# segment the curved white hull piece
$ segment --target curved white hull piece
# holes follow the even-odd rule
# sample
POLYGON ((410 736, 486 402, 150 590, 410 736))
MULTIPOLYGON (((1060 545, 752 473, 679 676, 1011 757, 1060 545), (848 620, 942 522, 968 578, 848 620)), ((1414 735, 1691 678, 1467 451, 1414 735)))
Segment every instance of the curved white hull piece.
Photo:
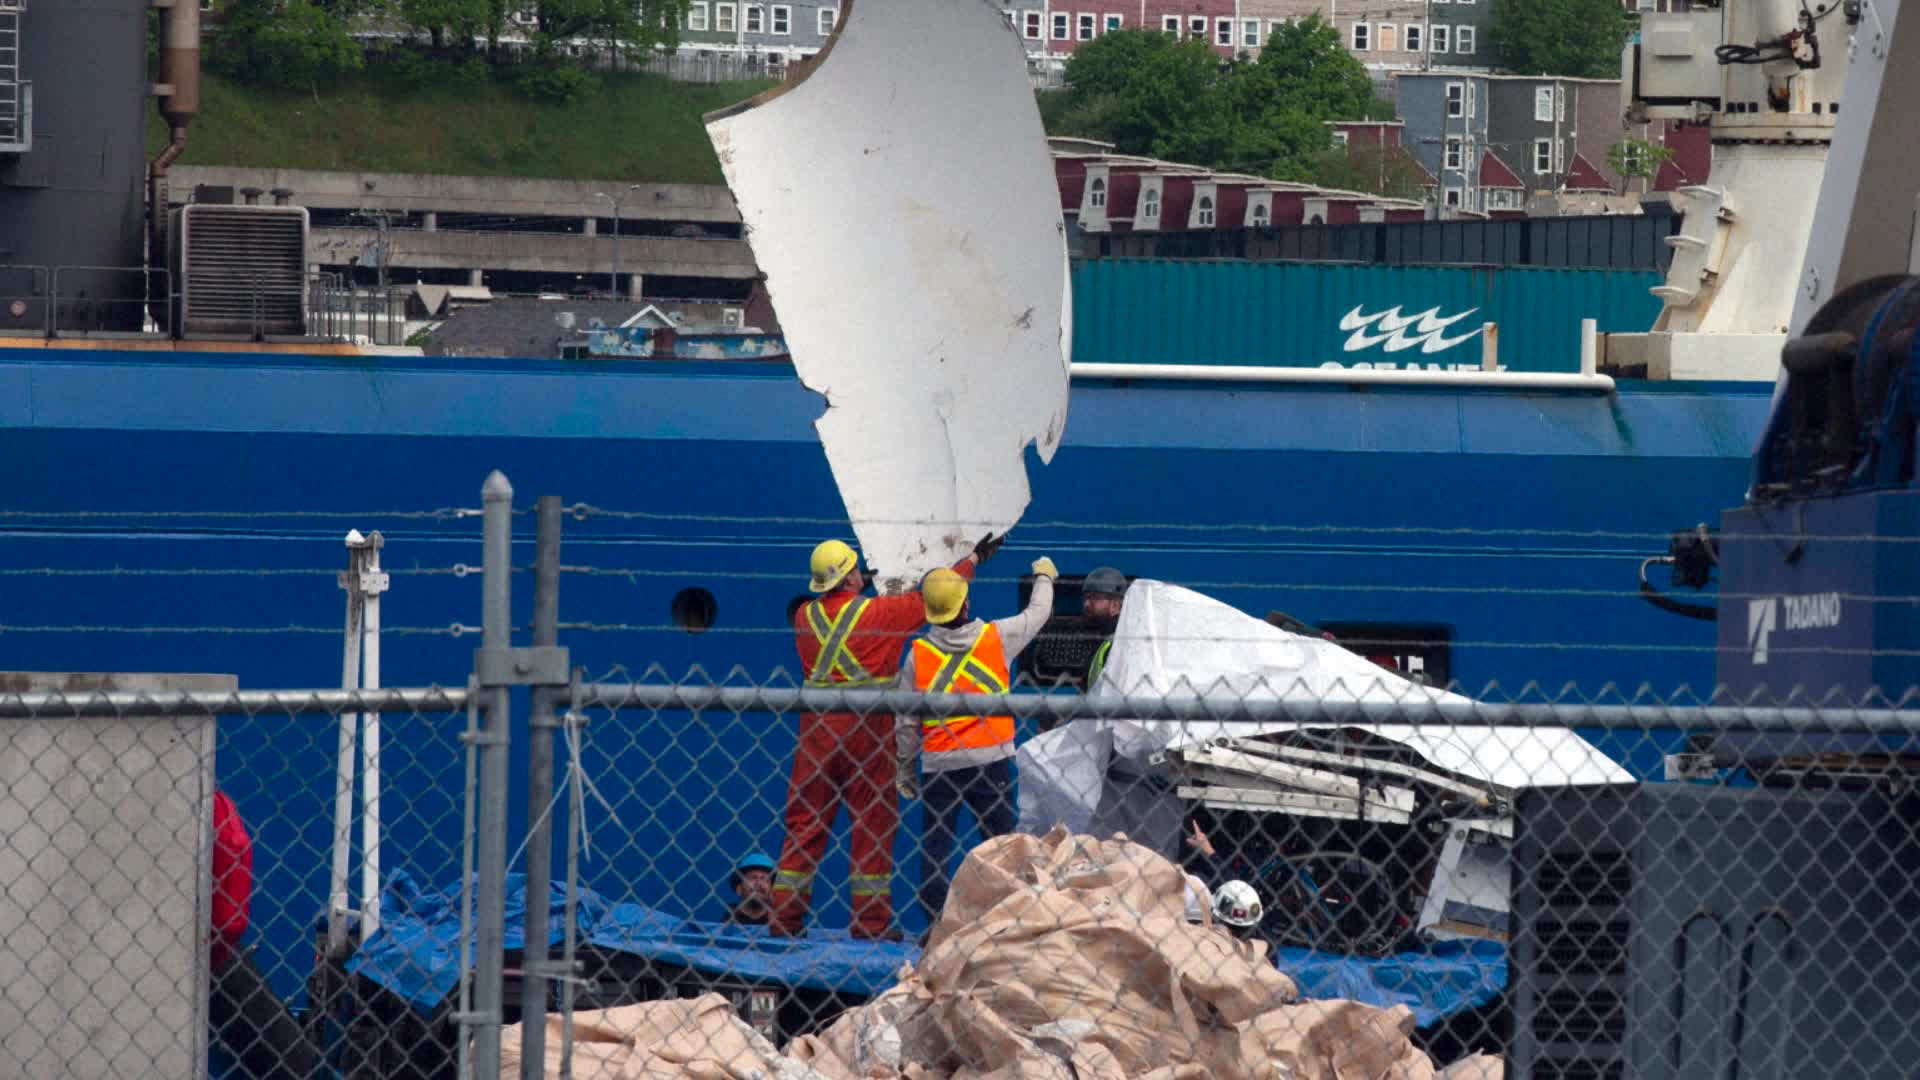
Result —
POLYGON ((926 571, 961 558, 985 534, 1003 532, 1016 524, 1030 499, 1023 452, 1030 442, 1050 462, 1066 422, 1070 328, 1065 242, 1057 188, 1022 49, 999 9, 981 0, 865 0, 843 5, 841 26, 804 78, 708 118, 708 130, 738 205, 803 384, 828 398, 817 430, 864 554, 886 590, 913 586, 926 571))

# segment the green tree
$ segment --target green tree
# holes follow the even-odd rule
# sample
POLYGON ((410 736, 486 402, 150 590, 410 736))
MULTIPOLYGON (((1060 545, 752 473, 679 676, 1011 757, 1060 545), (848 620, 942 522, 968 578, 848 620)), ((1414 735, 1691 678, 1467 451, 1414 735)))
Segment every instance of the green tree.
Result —
POLYGON ((1621 53, 1634 21, 1620 0, 1494 0, 1489 36, 1507 69, 1518 73, 1616 79, 1621 73, 1621 53))
POLYGON ((1344 48, 1338 33, 1316 14, 1299 23, 1280 27, 1259 59, 1223 62, 1205 42, 1142 29, 1109 33, 1079 48, 1069 60, 1065 72, 1067 89, 1042 97, 1042 114, 1051 133, 1112 141, 1121 152, 1150 155, 1193 164, 1302 180, 1311 175, 1331 140, 1326 120, 1368 118, 1381 112, 1365 67, 1344 48))
POLYGON ((1169 35, 1145 30, 1127 30, 1106 34, 1081 47, 1069 58, 1065 71, 1066 86, 1053 109, 1056 134, 1077 135, 1112 142, 1123 153, 1174 156, 1219 143, 1226 118, 1219 94, 1221 60, 1202 40, 1178 40, 1169 35))
POLYGON ((1624 194, 1631 179, 1643 179, 1651 186, 1661 167, 1674 159, 1675 153, 1671 148, 1646 139, 1630 138, 1612 144, 1608 150, 1608 161, 1614 172, 1622 177, 1620 194, 1624 194))
POLYGON ((1322 153, 1316 161, 1311 178, 1312 182, 1325 187, 1418 201, 1425 196, 1426 172, 1405 148, 1374 145, 1355 145, 1347 147, 1334 147, 1322 153))
POLYGON ((317 91, 318 86, 364 66, 363 49, 348 33, 351 21, 360 14, 359 6, 342 0, 330 3, 319 0, 228 0, 213 56, 215 67, 239 81, 280 89, 307 88, 317 91))
POLYGON ((429 35, 435 52, 445 50, 451 40, 457 52, 466 53, 472 50, 476 39, 486 32, 491 9, 496 6, 496 0, 394 0, 393 13, 409 28, 429 35))
POLYGON ((539 0, 536 16, 537 24, 533 38, 536 51, 543 57, 550 55, 555 44, 569 40, 593 41, 611 55, 622 52, 676 47, 679 39, 678 29, 686 14, 689 0, 539 0))

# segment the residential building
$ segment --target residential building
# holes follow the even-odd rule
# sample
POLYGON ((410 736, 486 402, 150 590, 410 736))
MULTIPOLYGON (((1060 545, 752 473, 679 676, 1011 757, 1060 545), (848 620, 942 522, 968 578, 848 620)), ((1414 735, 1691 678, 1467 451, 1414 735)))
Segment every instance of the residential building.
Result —
POLYGON ((1270 38, 1284 23, 1298 21, 1316 13, 1327 19, 1327 0, 1240 0, 1237 11, 1240 23, 1237 51, 1256 57, 1270 38))
POLYGON ((1499 65, 1490 37, 1493 0, 1425 0, 1428 22, 1428 52, 1430 69, 1459 69, 1490 71, 1499 65))
POLYGON ((819 51, 831 33, 839 14, 838 0, 798 0, 775 4, 762 0, 690 0, 683 23, 683 50, 718 50, 762 55, 785 61, 803 59, 819 51))
MULTIPOLYGON (((1223 57, 1231 57, 1247 50, 1240 44, 1245 38, 1245 28, 1241 23, 1237 0, 1142 0, 1137 6, 1140 13, 1138 25, 1172 34, 1185 39, 1195 38, 1206 41, 1223 57)), ((1066 0, 1066 2, 1084 2, 1084 0, 1066 0)))
POLYGON ((1568 191, 1578 163, 1585 162, 1577 183, 1620 191, 1626 186, 1609 161, 1609 149, 1632 133, 1621 128, 1623 104, 1620 81, 1436 71, 1401 74, 1396 81, 1396 110, 1405 123, 1403 143, 1439 181, 1438 200, 1443 209, 1477 213, 1530 209, 1536 197, 1568 191), (1519 206, 1506 205, 1511 201, 1509 175, 1519 182, 1523 195, 1519 206), (1491 153, 1498 165, 1482 160, 1491 153))
POLYGON ((1392 72, 1424 69, 1432 42, 1428 30, 1428 4, 1408 3, 1403 0, 1359 0, 1353 3, 1338 4, 1332 21, 1349 50, 1373 71, 1377 81, 1392 72))

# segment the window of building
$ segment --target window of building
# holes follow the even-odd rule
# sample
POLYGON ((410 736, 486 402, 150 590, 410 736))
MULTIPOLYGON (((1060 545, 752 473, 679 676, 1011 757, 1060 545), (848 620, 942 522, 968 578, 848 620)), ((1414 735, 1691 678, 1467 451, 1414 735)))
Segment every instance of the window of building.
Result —
POLYGON ((1363 23, 1356 23, 1352 28, 1352 50, 1357 51, 1367 51, 1370 47, 1370 27, 1363 23))
POLYGON ((1202 226, 1211 226, 1215 224, 1215 212, 1213 199, 1208 196, 1201 196, 1197 202, 1197 223, 1202 226))
POLYGON ((1271 20, 1267 26, 1267 40, 1270 41, 1274 34, 1278 33, 1283 26, 1287 25, 1287 21, 1277 20, 1271 20))
POLYGON ((1458 137, 1448 137, 1445 142, 1444 161, 1444 168, 1448 170, 1461 170, 1464 166, 1464 147, 1462 139, 1458 137))
POLYGON ((735 5, 731 3, 717 3, 714 8, 715 14, 715 28, 717 32, 730 33, 736 30, 735 17, 735 5))
POLYGON ((1268 224, 1270 220, 1270 209, 1266 203, 1257 203, 1252 207, 1251 221, 1256 226, 1263 226, 1268 224))
POLYGON ((1061 41, 1068 40, 1070 35, 1070 21, 1068 13, 1054 13, 1052 21, 1052 40, 1061 41))
POLYGON ((1123 29, 1124 25, 1124 17, 1119 14, 1114 14, 1110 13, 1105 16, 1104 25, 1104 32, 1114 32, 1123 29))
POLYGON ((1148 188, 1144 194, 1142 204, 1142 215, 1148 218, 1158 218, 1160 211, 1160 191, 1156 188, 1148 188))
POLYGON ((1536 121, 1551 121, 1553 118, 1554 86, 1549 85, 1536 87, 1534 112, 1536 121))
POLYGON ((1163 31, 1167 34, 1178 37, 1180 30, 1180 20, 1178 16, 1171 15, 1163 16, 1162 25, 1163 31))
POLYGON ((1444 53, 1450 50, 1450 27, 1446 25, 1435 25, 1430 28, 1430 49, 1436 53, 1444 53))
POLYGON ((1448 207, 1458 207, 1462 205, 1462 189, 1456 186, 1448 186, 1444 192, 1444 205, 1448 207))
POLYGON ((1621 155, 1622 172, 1631 175, 1642 169, 1644 165, 1642 147, 1638 142, 1628 141, 1621 148, 1621 155))
POLYGON ((787 5, 772 5, 771 10, 771 32, 776 35, 791 35, 791 7, 787 5))
POLYGON ((1350 133, 1343 130, 1337 130, 1333 132, 1332 139, 1335 146, 1340 147, 1345 147, 1349 145, 1350 139, 1350 133))
POLYGON ((1242 46, 1248 48, 1258 48, 1263 44, 1260 36, 1260 20, 1245 20, 1242 25, 1242 46))
POLYGON ((1216 44, 1231 48, 1234 42, 1234 20, 1230 18, 1219 18, 1216 24, 1216 44))
POLYGON ((1397 27, 1392 24, 1381 24, 1376 27, 1376 35, 1375 48, 1381 51, 1394 51, 1397 47, 1397 27))
POLYGON ((765 28, 764 9, 758 5, 745 5, 743 9, 744 29, 746 33, 763 33, 765 28))
MULTIPOLYGON (((1466 87, 1464 83, 1447 83, 1445 90, 1446 114, 1448 118, 1460 118, 1467 116, 1466 103, 1466 87)), ((1436 27, 1436 41, 1439 36, 1438 32, 1444 28, 1436 27)))
POLYGON ((1476 51, 1475 39, 1477 30, 1471 26, 1459 26, 1455 35, 1455 52, 1459 54, 1470 54, 1476 51))
POLYGON ((1554 144, 1552 139, 1535 139, 1534 144, 1534 171, 1538 174, 1545 175, 1553 172, 1553 154, 1554 144))
POLYGON ((687 28, 692 31, 706 31, 709 25, 708 4, 705 0, 695 0, 689 6, 687 20, 687 28))
POLYGON ((1094 39, 1096 27, 1096 15, 1089 13, 1082 13, 1077 16, 1077 27, 1078 41, 1088 41, 1094 39))
POLYGON ((1096 208, 1105 207, 1107 200, 1107 191, 1105 179, 1095 178, 1089 184, 1089 205, 1096 208))
POLYGON ((1207 36, 1207 19, 1203 16, 1192 16, 1189 20, 1189 37, 1204 40, 1207 36))
POLYGON ((817 10, 816 15, 817 32, 822 37, 830 35, 836 25, 837 15, 837 9, 829 7, 824 7, 817 10))
POLYGON ((1038 11, 1030 11, 1025 14, 1025 37, 1030 40, 1040 40, 1042 36, 1042 13, 1038 11))
POLYGON ((1423 34, 1423 27, 1418 24, 1409 24, 1404 29, 1403 38, 1405 51, 1420 53, 1424 45, 1423 34))

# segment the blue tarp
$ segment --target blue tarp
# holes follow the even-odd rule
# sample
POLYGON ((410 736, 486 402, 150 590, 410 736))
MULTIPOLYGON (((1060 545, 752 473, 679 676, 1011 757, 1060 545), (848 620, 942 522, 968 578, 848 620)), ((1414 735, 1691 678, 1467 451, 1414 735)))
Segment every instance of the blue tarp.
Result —
POLYGON ((1507 952, 1505 944, 1488 941, 1450 941, 1437 943, 1424 950, 1399 953, 1379 958, 1353 957, 1295 947, 1282 947, 1276 957, 1277 967, 1295 981, 1303 997, 1314 999, 1347 999, 1381 1007, 1405 1005, 1412 1009, 1418 1026, 1426 1027, 1444 1018, 1492 1002, 1505 989, 1507 978, 1507 952))
MULTIPOLYGON (((772 938, 764 928, 696 922, 633 903, 610 903, 583 889, 578 902, 579 942, 711 974, 791 987, 874 996, 893 986, 902 967, 917 960, 920 951, 909 944, 850 941, 846 930, 813 930, 803 939, 772 938)), ((1299 948, 1281 948, 1275 958, 1280 969, 1294 979, 1304 998, 1354 1000, 1378 1006, 1408 1005, 1422 1027, 1495 999, 1506 985, 1506 946, 1492 942, 1460 940, 1382 958, 1351 957, 1299 948)), ((403 874, 396 874, 385 896, 382 928, 348 961, 348 971, 372 980, 424 1012, 432 1012, 458 985, 459 890, 421 890, 403 874)), ((506 948, 517 949, 524 945, 526 886, 524 875, 510 874, 506 891, 506 948)), ((548 941, 554 947, 563 942, 564 885, 552 885, 548 941)))
MULTIPOLYGON (((577 906, 578 942, 718 975, 801 988, 874 996, 896 983, 899 969, 917 959, 918 949, 906 944, 850 940, 846 930, 813 930, 803 939, 771 938, 764 928, 695 922, 633 903, 611 904, 583 889, 577 906)), ((459 889, 422 890, 400 873, 389 885, 382 907, 382 927, 351 957, 346 970, 365 977, 428 1013, 458 986, 459 889)), ((510 950, 524 947, 526 884, 524 874, 507 875, 505 945, 510 950)), ((553 884, 547 938, 550 947, 563 943, 565 886, 553 884)))

